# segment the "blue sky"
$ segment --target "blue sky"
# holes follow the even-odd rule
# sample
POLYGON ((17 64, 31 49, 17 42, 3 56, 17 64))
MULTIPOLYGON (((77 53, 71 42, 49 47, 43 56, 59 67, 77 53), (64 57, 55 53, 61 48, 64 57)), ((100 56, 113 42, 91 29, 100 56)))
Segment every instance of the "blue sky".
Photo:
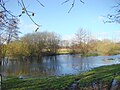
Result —
MULTIPOLYGON (((36 1, 32 0, 25 0, 28 2, 25 2, 28 10, 35 12, 35 16, 33 17, 36 22, 43 26, 38 30, 41 31, 50 31, 55 32, 61 35, 63 38, 64 39, 72 37, 74 33, 81 28, 83 28, 90 31, 94 35, 99 38, 119 38, 120 32, 120 25, 115 23, 108 23, 104 24, 103 21, 106 18, 102 17, 108 14, 113 12, 113 9, 110 8, 116 4, 116 0, 82 0, 86 3, 84 4, 80 3, 80 1, 78 0, 76 0, 75 6, 74 7, 69 14, 67 13, 69 10, 71 6, 72 2, 69 2, 63 5, 60 4, 65 1, 63 0, 39 0, 46 6, 44 7, 40 6, 36 1)), ((21 22, 20 23, 19 28, 20 26, 20 30, 23 34, 34 32, 35 28, 36 28, 35 26, 26 15, 23 15, 20 19, 21 22)), ((17 14, 21 12, 20 9, 20 8, 16 3, 11 0, 10 0, 8 4, 7 4, 10 10, 11 9, 14 14, 17 14)))

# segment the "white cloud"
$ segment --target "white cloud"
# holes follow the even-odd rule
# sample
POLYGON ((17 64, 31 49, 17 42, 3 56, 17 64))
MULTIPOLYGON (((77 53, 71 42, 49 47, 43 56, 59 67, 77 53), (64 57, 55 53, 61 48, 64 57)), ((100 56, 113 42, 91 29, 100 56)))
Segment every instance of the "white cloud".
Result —
POLYGON ((35 26, 37 25, 31 24, 26 25, 28 24, 24 25, 24 29, 25 28, 29 30, 34 30, 38 27, 35 26))
POLYGON ((120 35, 120 30, 116 30, 118 31, 115 31, 115 33, 119 33, 120 35))
POLYGON ((109 32, 97 32, 99 33, 94 33, 94 35, 97 39, 101 40, 109 37, 109 32))
POLYGON ((106 39, 114 40, 116 43, 116 41, 120 41, 120 36, 119 38, 120 34, 120 30, 116 30, 118 31, 106 32, 102 32, 94 33, 94 35, 97 39, 101 40, 106 39))
POLYGON ((70 34, 72 35, 64 35, 62 38, 62 40, 72 40, 74 38, 74 34, 70 34))
POLYGON ((20 23, 19 28, 20 26, 20 31, 24 34, 34 32, 37 27, 36 25, 32 23, 33 24, 29 23, 24 22, 26 21, 21 20, 20 23))
POLYGON ((102 21, 106 19, 105 18, 104 16, 98 16, 98 20, 102 21))

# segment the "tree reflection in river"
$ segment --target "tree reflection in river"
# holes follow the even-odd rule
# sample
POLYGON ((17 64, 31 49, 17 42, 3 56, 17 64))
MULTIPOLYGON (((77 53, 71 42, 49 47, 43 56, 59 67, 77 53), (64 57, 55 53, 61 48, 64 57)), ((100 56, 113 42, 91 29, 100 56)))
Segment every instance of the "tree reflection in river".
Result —
POLYGON ((59 66, 61 66, 57 64, 59 64, 57 59, 56 56, 46 56, 48 57, 44 57, 39 59, 34 58, 30 59, 26 59, 22 60, 24 59, 18 60, 10 60, 6 59, 2 60, 1 71, 1 73, 5 76, 9 76, 13 75, 17 76, 23 74, 21 75, 30 76, 47 75, 53 75, 58 72, 59 72, 59 66))
POLYGON ((0 69, 3 76, 9 76, 13 75, 16 76, 23 75, 27 77, 41 76, 54 75, 72 74, 76 74, 84 72, 91 69, 95 67, 99 67, 99 66, 115 64, 120 63, 120 58, 119 60, 120 55, 110 56, 104 56, 88 57, 80 57, 80 55, 76 55, 78 54, 74 55, 64 55, 50 56, 46 56, 39 59, 35 58, 29 59, 22 59, 18 60, 14 59, 15 60, 6 59, 2 60, 0 64, 0 69), (113 60, 107 60, 107 58, 116 58, 113 60))

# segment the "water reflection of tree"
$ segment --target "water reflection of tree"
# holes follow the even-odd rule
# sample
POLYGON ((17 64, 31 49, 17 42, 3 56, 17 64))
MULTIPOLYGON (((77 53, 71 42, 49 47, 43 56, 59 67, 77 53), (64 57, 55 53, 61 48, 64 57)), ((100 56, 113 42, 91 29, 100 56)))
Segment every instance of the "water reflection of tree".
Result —
POLYGON ((76 56, 74 56, 72 62, 72 66, 73 70, 75 70, 77 72, 81 73, 91 69, 92 66, 93 68, 92 58, 85 57, 81 57, 78 55, 76 56))
POLYGON ((56 56, 50 56, 48 57, 49 56, 38 59, 36 58, 28 59, 12 60, 8 60, 8 62, 1 65, 2 69, 2 70, 1 72, 6 76, 16 75, 14 76, 18 75, 17 76, 19 75, 32 76, 48 75, 54 75, 58 73, 59 72, 59 68, 60 64, 59 66, 59 61, 58 61, 56 56))
POLYGON ((41 75, 39 74, 48 75, 52 75, 56 74, 59 70, 59 63, 56 57, 57 56, 47 56, 39 59, 35 59, 35 57, 33 61, 31 61, 31 62, 29 70, 30 70, 30 74, 34 74, 41 75))
POLYGON ((42 66, 43 64, 45 68, 45 72, 46 70, 48 74, 49 72, 49 75, 54 75, 59 74, 60 70, 60 66, 61 68, 60 63, 58 59, 58 56, 46 56, 48 57, 44 57, 43 59, 43 63, 42 66))
POLYGON ((100 62, 98 61, 102 59, 98 57, 94 58, 96 57, 82 57, 82 58, 78 55, 59 55, 57 56, 46 56, 42 58, 38 58, 40 59, 33 57, 35 58, 28 59, 28 58, 17 60, 4 60, 4 64, 3 61, 1 67, 2 67, 1 71, 5 76, 18 75, 33 76, 37 76, 54 75, 67 74, 71 74, 69 73, 75 74, 79 72, 79 73, 83 72, 87 70, 89 70, 94 67, 95 67, 94 65, 98 63, 102 63, 104 62, 100 62))

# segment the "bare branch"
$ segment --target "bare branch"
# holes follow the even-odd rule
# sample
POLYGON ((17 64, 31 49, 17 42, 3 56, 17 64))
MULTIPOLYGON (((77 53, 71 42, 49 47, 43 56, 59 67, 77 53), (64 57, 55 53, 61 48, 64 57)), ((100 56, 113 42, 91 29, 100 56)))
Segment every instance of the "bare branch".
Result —
POLYGON ((62 5, 70 1, 71 0, 67 0, 61 3, 62 5))
POLYGON ((23 9, 26 13, 26 14, 30 19, 37 27, 38 28, 34 31, 37 31, 39 29, 40 25, 35 22, 29 13, 29 11, 27 11, 26 7, 23 1, 24 0, 21 0, 21 4, 22 2, 23 9))
POLYGON ((120 25, 120 2, 116 2, 118 3, 110 9, 114 9, 111 11, 114 11, 114 14, 109 14, 105 17, 109 20, 103 22, 106 23, 119 23, 120 25))
MULTIPOLYGON (((0 12, 1 14, 1 11, 4 15, 4 18, 3 18, 0 16, 1 19, 4 19, 4 23, 8 24, 6 23, 8 23, 8 19, 11 18, 15 18, 20 17, 25 13, 30 19, 37 27, 38 28, 34 30, 37 31, 39 29, 40 25, 35 22, 32 17, 33 15, 34 17, 35 13, 27 10, 26 7, 25 3, 24 5, 24 0, 17 0, 18 5, 21 6, 22 11, 19 15, 15 15, 11 13, 12 12, 8 10, 5 5, 6 3, 6 1, 4 0, 0 0, 0 7, 2 8, 0 12)), ((35 0, 43 7, 45 7, 39 0, 35 0)))
POLYGON ((84 3, 86 3, 81 0, 79 1, 84 4, 84 3))
POLYGON ((113 9, 119 7, 120 5, 120 3, 117 3, 117 5, 112 7, 113 9))
POLYGON ((18 0, 18 6, 19 4, 22 8, 23 7, 20 1, 18 0))
POLYGON ((75 2, 75 0, 73 0, 72 6, 71 7, 68 12, 69 14, 70 12, 74 6, 75 2))
MULTIPOLYGON (((77 0, 73 0, 72 3, 72 4, 68 12, 69 14, 70 12, 73 8, 75 4, 75 1, 77 0)), ((72 0, 67 0, 61 3, 62 5, 72 0)), ((81 0, 79 0, 80 2, 84 4, 85 3, 81 0)))
POLYGON ((0 3, 0 5, 4 10, 6 12, 13 17, 17 17, 16 16, 10 13, 11 12, 7 10, 4 5, 6 5, 4 3, 0 3))
POLYGON ((39 0, 35 0, 43 7, 45 7, 39 0))

